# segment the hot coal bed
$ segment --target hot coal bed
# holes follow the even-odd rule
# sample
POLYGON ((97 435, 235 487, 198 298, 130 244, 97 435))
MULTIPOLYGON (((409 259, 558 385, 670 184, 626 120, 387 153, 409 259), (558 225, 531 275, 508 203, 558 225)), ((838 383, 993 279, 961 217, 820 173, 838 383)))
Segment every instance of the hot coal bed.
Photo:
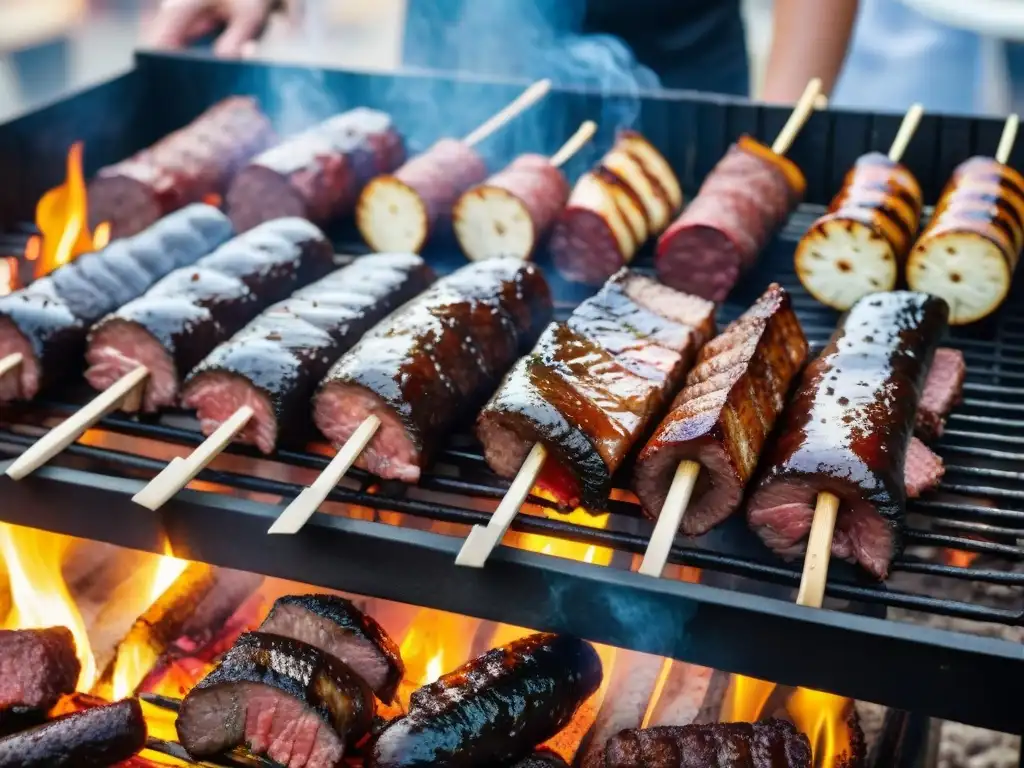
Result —
MULTIPOLYGON (((484 524, 509 484, 491 474, 470 437, 454 435, 433 469, 413 489, 354 472, 329 495, 329 504, 297 536, 268 538, 265 532, 280 511, 328 462, 319 450, 279 451, 268 459, 234 445, 191 487, 153 514, 130 499, 174 455, 201 442, 194 419, 175 413, 154 420, 109 416, 58 460, 23 481, 0 480, 0 517, 10 523, 366 596, 366 605, 389 606, 391 600, 517 627, 562 633, 611 647, 678 660, 681 668, 711 669, 832 693, 886 707, 885 728, 869 727, 875 765, 913 765, 923 752, 923 722, 936 717, 1009 734, 1022 733, 1024 547, 1024 487, 1021 483, 1024 316, 1012 296, 992 320, 950 331, 946 344, 963 350, 968 370, 963 399, 936 448, 947 468, 939 490, 909 504, 908 550, 893 563, 891 579, 879 584, 839 562, 832 565, 826 612, 792 605, 800 570, 773 557, 737 518, 699 539, 678 538, 669 557, 679 578, 653 579, 631 572, 652 531, 629 493, 615 494, 610 516, 554 515, 543 498, 511 524, 514 534, 481 571, 456 567, 453 560, 470 525, 484 524)), ((525 84, 439 77, 428 73, 397 76, 303 69, 146 54, 130 73, 0 126, 0 162, 7 180, 0 188, 1 256, 22 257, 37 199, 65 176, 64 159, 73 141, 84 141, 87 173, 148 145, 227 95, 253 94, 286 132, 351 106, 388 110, 414 153, 438 137, 467 131, 519 93, 525 84)), ((608 147, 616 124, 627 119, 667 156, 689 197, 739 134, 772 137, 786 120, 787 110, 685 93, 635 97, 555 90, 531 112, 480 147, 495 168, 523 151, 551 152, 586 118, 601 125, 597 140, 566 167, 572 179, 608 147)), ((719 325, 735 318, 774 279, 786 287, 811 342, 821 348, 839 317, 804 293, 792 269, 793 245, 835 191, 856 157, 889 145, 901 118, 829 110, 813 117, 789 153, 808 177, 807 201, 718 312, 719 325)), ((932 204, 954 166, 974 153, 992 153, 1002 126, 998 121, 926 116, 904 158, 932 204)), ((74 387, 26 407, 10 407, 0 418, 0 452, 15 457, 38 437, 41 427, 79 407, 86 390, 74 387)), ((556 316, 564 319, 589 290, 559 280, 544 255, 539 260, 555 288, 556 316)), ((441 273, 465 263, 452 243, 431 243, 423 256, 441 273)), ((332 233, 338 253, 365 253, 347 222, 332 233)), ((642 271, 651 270, 651 254, 644 251, 632 264, 642 271)), ((1020 143, 1009 164, 1024 165, 1020 143)), ((964 765, 950 754, 941 765, 964 765)))

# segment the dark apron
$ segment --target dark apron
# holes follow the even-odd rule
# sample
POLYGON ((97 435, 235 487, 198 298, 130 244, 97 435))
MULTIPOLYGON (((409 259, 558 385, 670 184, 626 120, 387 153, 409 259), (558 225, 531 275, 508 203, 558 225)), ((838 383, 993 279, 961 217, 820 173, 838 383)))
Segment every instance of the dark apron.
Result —
POLYGON ((749 92, 749 68, 739 0, 504 0, 408 0, 403 62, 408 66, 451 70, 506 77, 550 77, 558 84, 618 90, 627 87, 688 89, 746 96, 749 92))

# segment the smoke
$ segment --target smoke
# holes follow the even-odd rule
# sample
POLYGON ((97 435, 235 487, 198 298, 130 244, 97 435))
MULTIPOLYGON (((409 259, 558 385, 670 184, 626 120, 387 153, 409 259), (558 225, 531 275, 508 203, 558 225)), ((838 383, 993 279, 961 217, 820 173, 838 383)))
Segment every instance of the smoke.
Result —
POLYGON ((263 101, 281 135, 291 135, 299 132, 318 122, 355 105, 345 104, 331 91, 323 70, 294 67, 272 67, 267 70, 266 95, 263 101))

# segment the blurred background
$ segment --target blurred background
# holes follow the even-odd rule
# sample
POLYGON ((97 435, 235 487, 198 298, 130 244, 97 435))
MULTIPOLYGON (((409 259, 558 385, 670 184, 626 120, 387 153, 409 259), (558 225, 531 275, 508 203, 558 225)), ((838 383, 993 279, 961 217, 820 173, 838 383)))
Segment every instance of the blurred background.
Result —
MULTIPOLYGON (((157 0, 0 0, 0 120, 66 90, 98 81, 129 67, 140 29, 157 6, 157 0)), ((934 58, 937 50, 958 78, 957 84, 945 83, 944 88, 976 91, 952 101, 945 110, 1004 114, 1014 101, 1007 71, 1007 46, 991 36, 964 31, 964 25, 983 26, 986 3, 1005 8, 1024 6, 1013 0, 863 0, 856 47, 869 75, 841 85, 838 102, 878 109, 903 109, 904 97, 873 88, 873 80, 884 81, 884 72, 898 66, 902 55, 909 66, 927 66, 926 51, 934 58), (895 58, 886 34, 898 35, 903 49, 895 58), (935 8, 947 24, 937 25, 933 20, 935 8), (906 16, 893 20, 894 9, 906 16), (885 48, 885 57, 879 58, 877 49, 885 48), (956 11, 949 25, 949 9, 956 11)), ((384 69, 399 66, 406 0, 307 0, 316 10, 316 20, 297 30, 279 21, 269 28, 259 55, 270 58, 346 67, 384 69)), ((743 0, 755 92, 764 68, 771 36, 771 0, 743 0)), ((931 97, 914 93, 928 108, 931 97)))

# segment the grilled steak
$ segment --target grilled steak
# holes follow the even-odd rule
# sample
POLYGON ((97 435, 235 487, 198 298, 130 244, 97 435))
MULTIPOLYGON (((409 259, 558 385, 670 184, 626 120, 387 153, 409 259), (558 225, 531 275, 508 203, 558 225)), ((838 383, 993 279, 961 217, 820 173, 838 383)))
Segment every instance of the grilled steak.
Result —
POLYGON ((391 703, 404 673, 404 668, 398 646, 374 619, 358 610, 348 599, 328 594, 287 595, 278 599, 259 630, 284 636, 310 644, 339 659, 361 676, 382 701, 391 703))
POLYGON ((936 488, 943 477, 945 469, 941 458, 935 453, 916 436, 910 439, 906 456, 904 470, 904 483, 908 498, 916 498, 926 491, 936 488))
POLYGON ((639 456, 635 469, 634 487, 645 512, 654 519, 659 516, 680 461, 693 459, 703 467, 680 529, 690 535, 702 534, 729 516, 737 508, 779 414, 783 411, 792 383, 806 360, 808 344, 785 289, 773 283, 752 307, 703 348, 682 392, 639 456))
POLYGON ((562 730, 579 706, 601 685, 601 659, 589 644, 570 637, 537 633, 491 651, 412 693, 408 714, 392 723, 377 740, 369 764, 375 768, 408 768, 427 766, 457 768, 509 764, 526 757, 535 746, 562 730))
POLYGON ((764 470, 748 507, 748 521, 770 548, 788 557, 802 553, 819 491, 831 491, 841 500, 832 547, 833 556, 856 562, 881 579, 902 543, 906 495, 904 468, 921 395, 937 342, 947 326, 948 307, 943 300, 915 291, 871 294, 854 305, 820 356, 807 365, 794 398, 781 421, 777 439, 768 447, 762 466, 764 470))
POLYGON ((960 402, 966 371, 966 365, 961 351, 954 349, 941 347, 936 350, 920 402, 917 415, 916 432, 924 440, 938 439, 943 433, 946 419, 954 406, 960 402))
POLYGON ((698 350, 713 331, 713 303, 676 292, 646 277, 622 269, 593 297, 583 302, 566 323, 554 323, 544 332, 533 351, 517 363, 479 416, 476 429, 490 467, 501 476, 514 477, 534 444, 542 441, 550 453, 538 481, 563 505, 605 509, 613 476, 637 441, 645 436, 661 408, 679 387, 698 350))
POLYGON ((374 713, 374 697, 364 681, 345 664, 314 647, 292 639, 260 632, 244 633, 217 667, 183 698, 176 725, 180 743, 196 758, 211 756, 245 743, 257 754, 264 754, 293 768, 333 768, 340 765, 346 746, 368 734, 374 713))
POLYGON ((45 629, 0 630, 0 712, 15 707, 23 707, 46 710, 52 707, 60 696, 74 691, 81 670, 72 633, 65 626, 45 629))
POLYGON ((271 304, 283 299, 298 287, 326 274, 333 266, 333 247, 321 231, 304 219, 277 219, 240 235, 190 266, 170 273, 139 298, 128 303, 96 324, 89 335, 87 380, 95 389, 104 389, 138 366, 145 366, 150 373, 141 407, 149 413, 176 404, 182 378, 208 353, 271 304))
POLYGON ((608 768, 812 768, 812 754, 808 739, 787 722, 773 719, 764 722, 654 727, 648 729, 623 731, 608 741, 606 764, 608 768))
POLYGON ((255 415, 236 440, 255 444, 263 453, 271 453, 280 440, 299 442, 309 435, 311 398, 330 366, 375 324, 426 287, 433 279, 433 272, 419 256, 400 254, 367 255, 270 307, 230 339, 217 347, 195 368, 186 381, 182 399, 187 408, 196 408, 204 433, 209 434, 245 404, 253 408, 255 415))
POLYGON ((511 257, 473 263, 442 279, 380 323, 336 363, 322 383, 314 403, 316 425, 336 446, 341 446, 371 413, 383 422, 356 464, 382 478, 416 482, 434 450, 462 418, 476 411, 517 356, 532 343, 552 313, 551 295, 541 272, 533 265, 511 257))
POLYGON ((39 726, 0 739, 0 768, 106 768, 129 758, 144 747, 147 734, 146 724, 138 699, 127 699, 116 703, 87 709, 57 718, 39 726))

